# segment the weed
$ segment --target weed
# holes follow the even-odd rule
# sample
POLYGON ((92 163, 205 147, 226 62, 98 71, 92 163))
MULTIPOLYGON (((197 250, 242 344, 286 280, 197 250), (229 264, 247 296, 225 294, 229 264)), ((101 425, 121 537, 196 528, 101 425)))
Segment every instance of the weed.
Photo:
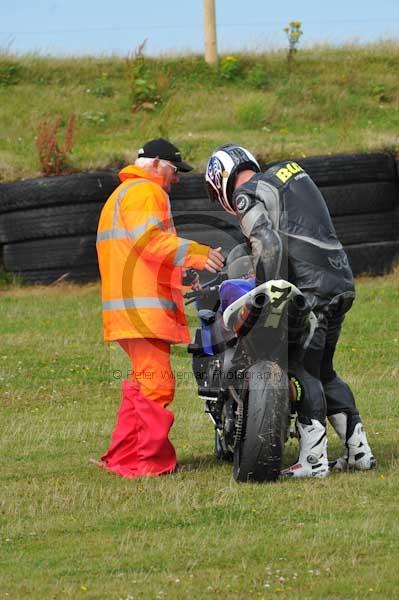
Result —
POLYGON ((289 45, 288 50, 287 59, 289 63, 293 60, 294 56, 297 52, 299 41, 303 33, 301 29, 302 23, 299 21, 292 21, 284 30, 287 36, 289 45))
POLYGON ((14 85, 19 83, 22 75, 23 69, 21 64, 17 62, 8 60, 0 60, 0 86, 5 86, 14 85))
POLYGON ((90 93, 97 97, 113 97, 114 91, 109 81, 109 74, 106 72, 102 72, 101 77, 95 80, 93 88, 87 88, 87 93, 90 93))
POLYGON ((236 118, 240 126, 241 126, 245 129, 259 129, 262 127, 265 117, 265 111, 263 102, 259 99, 254 98, 247 101, 239 105, 236 110, 236 118))
POLYGON ((246 81, 251 88, 258 89, 265 89, 269 84, 269 77, 267 72, 264 67, 260 64, 255 64, 247 73, 246 81))
POLYGON ((158 73, 156 78, 149 68, 149 62, 143 53, 146 42, 145 39, 136 49, 133 54, 127 57, 126 62, 128 73, 128 78, 130 85, 130 96, 131 108, 133 112, 139 110, 154 111, 163 98, 163 95, 169 83, 169 78, 166 72, 162 72, 158 73))
POLYGON ((169 58, 164 61, 165 68, 170 72, 173 77, 174 82, 179 82, 187 84, 193 83, 197 84, 208 85, 218 79, 218 72, 204 60, 203 56, 195 56, 188 56, 183 59, 179 57, 173 60, 169 58))
POLYGON ((241 71, 241 66, 240 61, 236 56, 228 55, 230 56, 223 57, 220 62, 219 67, 219 72, 221 79, 229 81, 236 79, 239 75, 241 71))
POLYGON ((386 86, 383 84, 375 84, 371 87, 370 91, 371 95, 375 98, 376 98, 379 103, 385 103, 390 101, 391 99, 389 92, 387 90, 386 86))
POLYGON ((36 143, 41 167, 41 171, 44 176, 59 175, 65 171, 67 167, 67 157, 72 149, 74 141, 74 133, 76 114, 72 113, 69 118, 66 127, 64 143, 61 147, 58 142, 57 135, 62 122, 62 118, 58 116, 54 123, 47 119, 43 119, 39 124, 36 137, 36 143))

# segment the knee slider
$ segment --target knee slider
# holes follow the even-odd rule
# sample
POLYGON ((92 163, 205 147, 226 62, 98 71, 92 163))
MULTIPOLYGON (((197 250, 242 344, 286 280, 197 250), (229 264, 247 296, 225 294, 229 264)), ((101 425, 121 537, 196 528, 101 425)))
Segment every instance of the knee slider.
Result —
POLYGON ((303 395, 303 390, 302 386, 300 382, 295 376, 291 375, 289 375, 289 377, 290 387, 294 397, 293 396, 292 401, 296 403, 300 403, 302 399, 303 395))

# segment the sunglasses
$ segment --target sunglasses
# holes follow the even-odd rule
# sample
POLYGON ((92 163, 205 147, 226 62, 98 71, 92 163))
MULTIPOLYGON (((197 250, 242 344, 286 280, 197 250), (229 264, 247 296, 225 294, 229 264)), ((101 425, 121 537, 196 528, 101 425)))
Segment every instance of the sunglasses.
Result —
POLYGON ((173 169, 174 174, 176 175, 178 171, 178 166, 177 166, 170 162, 165 160, 161 161, 167 166, 173 169))

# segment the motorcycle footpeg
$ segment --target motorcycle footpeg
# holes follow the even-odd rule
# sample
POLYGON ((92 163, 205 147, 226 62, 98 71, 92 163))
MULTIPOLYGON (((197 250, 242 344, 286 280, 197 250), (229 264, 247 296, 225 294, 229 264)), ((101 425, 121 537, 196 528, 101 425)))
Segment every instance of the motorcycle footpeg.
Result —
POLYGON ((205 403, 205 412, 218 429, 221 425, 221 403, 217 395, 213 396, 209 393, 206 395, 202 393, 199 394, 199 398, 205 403))

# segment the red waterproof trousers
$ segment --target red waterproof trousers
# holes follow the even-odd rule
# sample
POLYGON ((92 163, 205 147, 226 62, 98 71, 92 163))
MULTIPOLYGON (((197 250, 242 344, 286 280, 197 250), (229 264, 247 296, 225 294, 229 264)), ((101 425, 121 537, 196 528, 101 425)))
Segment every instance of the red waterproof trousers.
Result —
POLYGON ((174 399, 175 381, 170 362, 170 344, 161 340, 151 339, 126 339, 119 342, 122 347, 128 354, 132 362, 132 369, 129 380, 125 380, 122 385, 122 400, 111 442, 107 451, 101 458, 101 466, 124 477, 132 478, 150 475, 154 476, 173 471, 176 466, 176 453, 168 437, 169 432, 173 424, 174 414, 165 407, 174 399))

